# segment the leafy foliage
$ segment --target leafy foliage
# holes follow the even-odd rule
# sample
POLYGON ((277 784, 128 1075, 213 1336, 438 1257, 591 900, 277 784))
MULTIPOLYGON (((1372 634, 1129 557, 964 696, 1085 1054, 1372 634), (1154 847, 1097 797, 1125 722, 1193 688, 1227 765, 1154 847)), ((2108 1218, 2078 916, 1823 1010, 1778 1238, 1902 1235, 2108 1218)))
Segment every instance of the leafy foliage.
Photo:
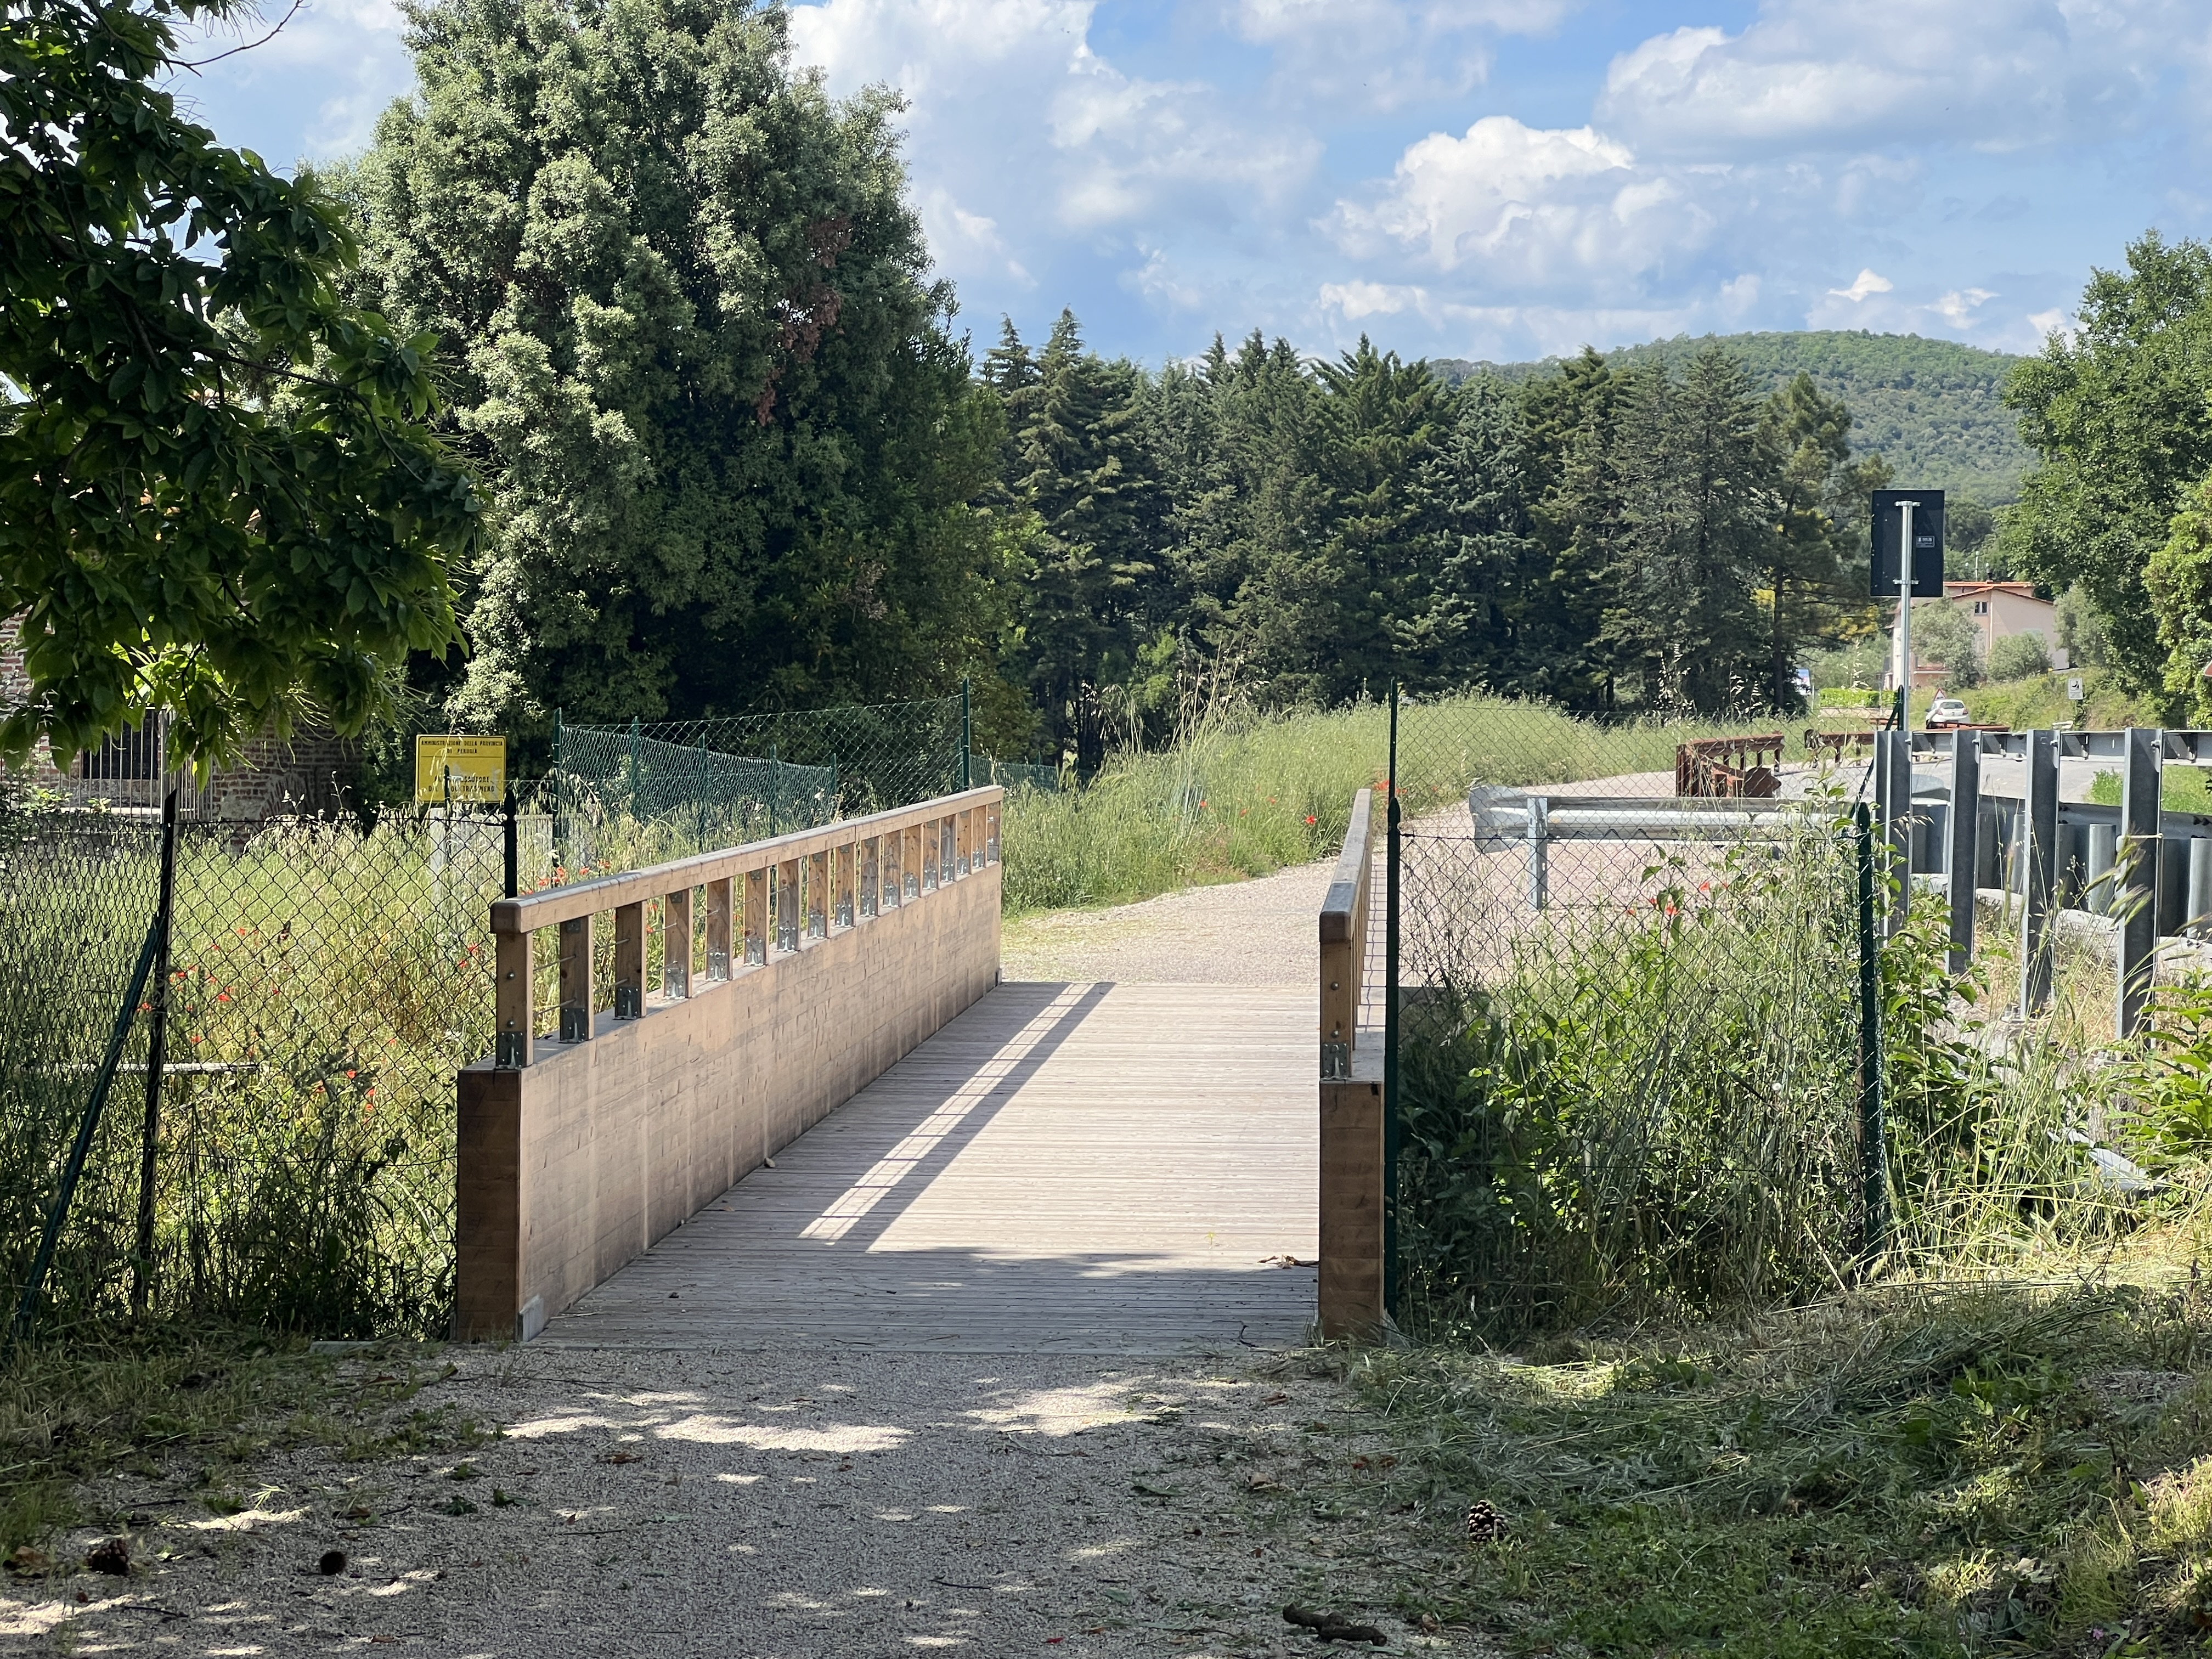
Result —
POLYGON ((0 258, 0 617, 20 614, 31 701, 0 722, 0 750, 19 757, 41 740, 64 751, 88 746, 152 707, 173 710, 173 745, 180 755, 217 756, 310 712, 349 733, 388 708, 392 673, 410 652, 441 652, 457 641, 447 570, 472 544, 479 508, 471 483, 422 423, 436 410, 428 332, 397 330, 340 296, 355 246, 341 215, 310 178, 289 182, 177 116, 173 98, 153 83, 173 70, 175 23, 227 13, 228 0, 10 0, 0 18, 0 189, 8 225, 0 258))
POLYGON ((370 152, 339 176, 366 247, 362 292, 413 327, 436 329, 451 344, 452 435, 480 462, 495 526, 468 628, 476 655, 447 706, 462 720, 530 731, 561 707, 588 720, 690 715, 947 690, 970 665, 989 665, 1000 625, 1000 549, 975 507, 1000 447, 999 404, 970 387, 965 348, 948 331, 951 295, 925 282, 927 258, 896 151, 896 100, 878 89, 839 105, 791 66, 781 8, 708 0, 423 0, 407 10, 419 90, 385 112, 370 152))
POLYGON ((2212 464, 2212 250, 2190 240, 2169 245, 2153 231, 2129 246, 2125 270, 2096 270, 2081 299, 2080 331, 2069 340, 2054 337, 2041 356, 2023 362, 2008 385, 2006 401, 2021 412, 2021 434, 2042 458, 2000 535, 2012 568, 2058 592, 2080 585, 2106 632, 2108 659, 2130 691, 2164 694, 2179 712, 2195 689, 2174 684, 2205 665, 2197 648, 2212 632, 2201 580, 2192 574, 2193 541, 2174 518, 2212 464), (2155 592, 2148 573, 2160 565, 2155 592))

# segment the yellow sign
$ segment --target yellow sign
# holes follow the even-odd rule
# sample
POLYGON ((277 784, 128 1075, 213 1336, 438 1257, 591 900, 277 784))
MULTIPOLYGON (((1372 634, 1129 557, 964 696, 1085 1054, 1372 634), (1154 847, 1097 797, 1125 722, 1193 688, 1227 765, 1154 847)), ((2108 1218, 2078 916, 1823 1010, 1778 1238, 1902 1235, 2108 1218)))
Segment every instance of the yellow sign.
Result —
POLYGON ((506 785, 506 738, 449 734, 419 734, 416 740, 416 803, 421 805, 443 804, 447 801, 496 803, 503 799, 506 785))

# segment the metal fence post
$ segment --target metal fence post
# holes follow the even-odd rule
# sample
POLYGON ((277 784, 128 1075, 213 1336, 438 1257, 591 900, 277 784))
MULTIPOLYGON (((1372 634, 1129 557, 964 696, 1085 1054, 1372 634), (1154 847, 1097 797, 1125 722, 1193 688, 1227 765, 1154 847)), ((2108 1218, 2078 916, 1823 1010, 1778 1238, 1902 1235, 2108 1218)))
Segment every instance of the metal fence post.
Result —
POLYGON ((149 1003, 149 1042, 147 1068, 135 1254, 131 1274, 131 1306, 133 1317, 143 1317, 147 1310, 152 1284, 160 1113, 166 1054, 178 818, 178 790, 173 781, 165 795, 162 811, 158 900, 155 924, 156 933, 149 1003))
POLYGON ((1948 818, 1947 886, 1950 912, 1950 944, 1947 965, 1952 974, 1962 973, 1972 960, 1975 933, 1980 811, 1980 733, 1961 730, 1952 733, 1951 798, 1948 818))
POLYGON ((1876 734, 1877 798, 1882 810, 1882 831, 1887 850, 1887 867, 1895 884, 1888 893, 1886 933, 1893 936, 1905 927, 1909 915, 1911 883, 1912 819, 1912 764, 1910 734, 1902 728, 1876 734))
POLYGON ((520 896, 519 880, 520 875, 519 818, 517 793, 514 780, 510 778, 507 782, 503 804, 503 872, 505 896, 513 898, 520 896))
POLYGON ((150 927, 112 1030, 108 1048, 95 1077, 91 1094, 65 1164, 17 1310, 13 1328, 15 1340, 21 1341, 27 1334, 73 1195, 79 1181, 100 1117, 117 1071, 130 1027, 144 990, 158 945, 159 922, 150 927))
POLYGON ((1860 1151, 1863 1255, 1869 1262, 1879 1255, 1886 1243, 1887 1229, 1887 1169, 1881 1083, 1883 1047, 1879 949, 1876 929, 1874 839, 1869 809, 1863 801, 1853 807, 1856 863, 1860 1009, 1859 1061, 1860 1151))
POLYGON ((2157 946, 2155 902, 2160 846, 2161 775, 2160 732, 2154 728, 2129 728, 2126 732, 2119 850, 2115 872, 2112 908, 2118 920, 2117 1035, 2124 1039, 2136 1036, 2142 1028, 2154 976, 2157 946))
POLYGON ((1395 680, 1391 685, 1388 768, 1384 994, 1383 1229, 1384 1308, 1394 1320, 1397 1315, 1400 1277, 1397 1243, 1399 1120, 1401 1035, 1400 995, 1401 817, 1397 777, 1400 696, 1395 680))
POLYGON ((2039 1013, 2049 1001, 2052 987, 2053 964, 2049 933, 2051 913, 2055 902, 2059 837, 2059 764, 2056 731, 2031 732, 2027 744, 2022 834, 2022 946, 2021 1010, 2024 1017, 2039 1013))
POLYGON ((971 772, 973 750, 970 681, 969 677, 963 676, 961 687, 961 746, 958 769, 959 787, 963 792, 972 787, 971 772))

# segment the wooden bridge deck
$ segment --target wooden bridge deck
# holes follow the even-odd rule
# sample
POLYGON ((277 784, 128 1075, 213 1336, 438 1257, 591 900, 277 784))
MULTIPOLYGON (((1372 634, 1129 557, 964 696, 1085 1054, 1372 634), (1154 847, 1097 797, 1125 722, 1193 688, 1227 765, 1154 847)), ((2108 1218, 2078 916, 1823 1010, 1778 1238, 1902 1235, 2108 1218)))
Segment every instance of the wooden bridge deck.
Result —
POLYGON ((545 1344, 759 1349, 824 1344, 896 1352, 1164 1353, 1297 1344, 1314 1312, 1317 1169, 1313 991, 1240 986, 1018 983, 1000 986, 843 1107, 545 1328, 545 1344))

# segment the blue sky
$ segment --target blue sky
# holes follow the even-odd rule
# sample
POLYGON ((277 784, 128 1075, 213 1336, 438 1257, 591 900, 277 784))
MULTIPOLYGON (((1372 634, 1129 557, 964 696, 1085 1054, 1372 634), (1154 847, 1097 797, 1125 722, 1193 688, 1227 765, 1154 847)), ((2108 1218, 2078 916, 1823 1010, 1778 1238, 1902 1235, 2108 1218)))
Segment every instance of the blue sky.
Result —
MULTIPOLYGON (((2022 351, 2065 324, 2092 266, 2118 264, 2128 240, 2154 225, 2170 236, 2212 233, 2212 7, 2199 0, 828 0, 791 8, 796 59, 821 67, 834 94, 885 82, 905 92, 912 186, 940 270, 958 285, 963 320, 987 345, 1004 313, 1033 337, 1070 305, 1095 347, 1155 362, 1259 327, 1314 352, 1346 346, 1363 331, 1406 355, 1516 358, 1712 329, 1842 327, 1917 332, 2022 351)), ((177 86, 220 137, 280 165, 362 147, 379 110, 410 84, 398 14, 388 0, 310 0, 277 38, 177 86)))

